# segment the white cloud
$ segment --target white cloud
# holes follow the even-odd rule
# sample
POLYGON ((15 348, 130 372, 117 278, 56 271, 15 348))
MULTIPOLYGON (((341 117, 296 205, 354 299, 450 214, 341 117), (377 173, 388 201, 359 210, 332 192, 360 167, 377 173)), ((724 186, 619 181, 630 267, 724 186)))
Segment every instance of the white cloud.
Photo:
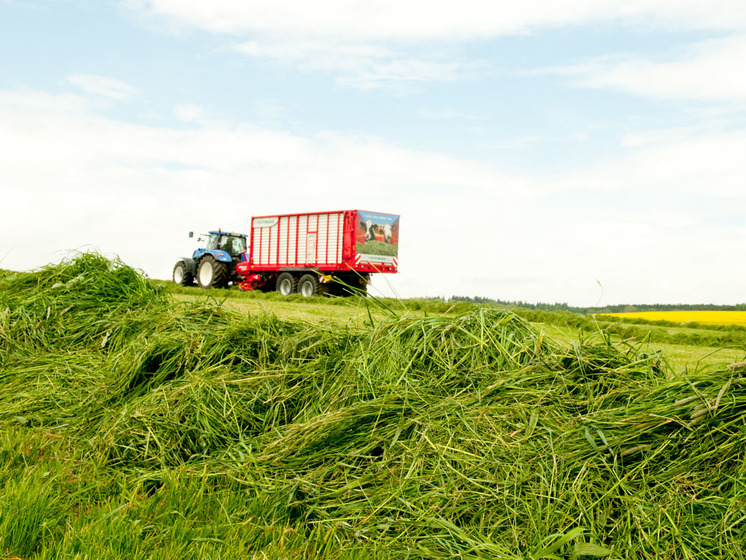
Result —
POLYGON ((646 194, 661 193, 688 199, 698 194, 704 197, 746 201, 746 190, 743 185, 746 178, 746 133, 740 131, 699 134, 680 130, 668 135, 656 130, 647 138, 642 134, 636 134, 630 149, 613 160, 589 165, 584 169, 553 182, 554 186, 560 190, 572 189, 601 192, 635 192, 642 197, 646 194))
POLYGON ((90 94, 107 98, 114 100, 124 100, 133 96, 139 93, 137 89, 121 81, 105 77, 85 74, 79 74, 68 77, 69 82, 90 94))
MULTIPOLYGON (((294 0, 212 0, 121 0, 123 5, 151 21, 161 21, 168 30, 176 25, 224 34, 236 39, 239 52, 276 63, 295 66, 304 71, 336 73, 338 83, 355 88, 409 87, 420 82, 464 80, 486 71, 489 65, 483 61, 464 62, 455 50, 459 43, 508 35, 531 33, 540 28, 612 23, 647 29, 697 29, 746 30, 746 4, 740 0, 639 0, 532 0, 521 2, 486 2, 482 0, 464 0, 457 2, 437 0, 319 0, 313 3, 294 0), (438 52, 433 51, 433 44, 438 44, 438 52)), ((598 86, 622 83, 630 87, 646 87, 646 78, 655 77, 655 70, 632 63, 630 67, 620 66, 614 70, 602 65, 596 78, 598 86)))
MULTIPOLYGON (((186 248, 164 257, 161 243, 152 243, 154 239, 179 239, 179 232, 203 228, 245 229, 252 214, 359 207, 394 212, 426 201, 433 190, 457 200, 463 192, 475 197, 502 190, 509 199, 521 185, 486 164, 454 159, 441 155, 397 148, 375 140, 352 139, 332 134, 307 137, 245 125, 201 124, 187 130, 127 124, 101 116, 85 100, 71 96, 60 98, 39 92, 0 92, 0 161, 4 199, 0 214, 3 243, 18 239, 16 233, 27 228, 27 215, 17 212, 17 208, 34 208, 34 236, 18 243, 2 265, 11 268, 28 268, 46 263, 52 253, 94 243, 106 252, 115 252, 157 277, 168 277, 173 259, 186 248)), ((443 210, 430 210, 430 216, 438 216, 443 210)))
POLYGON ((577 77, 577 86, 615 90, 662 99, 686 99, 716 101, 734 101, 743 102, 746 98, 746 75, 740 70, 746 57, 746 34, 721 39, 704 41, 677 53, 669 53, 665 60, 633 56, 621 56, 604 58, 582 64, 551 70, 556 73, 577 77))
POLYGON ((122 0, 124 5, 139 12, 181 23, 186 26, 233 34, 254 33, 317 37, 329 36, 360 40, 399 40, 448 39, 459 40, 525 32, 539 27, 616 21, 649 27, 743 29, 746 25, 746 5, 740 0, 638 0, 530 0, 522 2, 486 2, 482 0, 463 0, 459 2, 440 0, 320 0, 314 2, 299 2, 295 0, 214 0, 207 2, 200 0, 122 0))
POLYGON ((711 224, 712 215, 682 201, 709 198, 712 212, 739 212, 746 204, 746 191, 740 188, 746 169, 739 156, 746 150, 746 134, 694 135, 674 141, 660 134, 634 148, 628 156, 554 179, 503 175, 488 163, 396 147, 375 139, 351 138, 333 133, 305 136, 243 124, 199 122, 187 130, 129 124, 101 116, 84 98, 0 90, 0 163, 3 204, 0 208, 0 267, 15 269, 32 268, 60 258, 65 250, 93 246, 159 278, 168 278, 175 259, 194 249, 185 232, 216 228, 247 230, 250 216, 280 212, 359 208, 402 214, 401 274, 375 280, 375 285, 404 297, 461 294, 530 301, 565 301, 578 305, 594 305, 600 296, 596 278, 603 282, 605 303, 652 301, 732 303, 743 300, 739 279, 746 275, 746 264, 737 258, 746 239, 746 228, 711 224), (614 206, 624 194, 624 208, 614 206))
POLYGON ((276 63, 295 66, 304 71, 317 71, 341 75, 337 82, 348 86, 363 89, 399 87, 423 82, 442 81, 446 82, 467 79, 484 69, 480 63, 445 59, 444 55, 424 54, 408 54, 405 49, 366 43, 347 43, 333 39, 308 39, 292 41, 266 39, 245 42, 236 46, 236 50, 256 58, 270 60, 276 63))

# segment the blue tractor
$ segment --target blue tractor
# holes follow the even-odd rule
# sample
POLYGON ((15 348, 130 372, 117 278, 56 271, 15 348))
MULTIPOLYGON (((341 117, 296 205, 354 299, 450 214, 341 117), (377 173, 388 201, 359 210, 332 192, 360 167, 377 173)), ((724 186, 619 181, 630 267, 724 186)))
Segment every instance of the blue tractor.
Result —
MULTIPOLYGON (((174 283, 186 286, 193 285, 195 279, 201 288, 225 288, 231 283, 235 283, 241 280, 236 271, 236 265, 247 260, 246 252, 248 235, 244 234, 218 230, 199 236, 198 241, 206 241, 205 247, 196 249, 191 258, 181 258, 174 267, 172 276, 174 283)), ((190 231, 189 238, 193 237, 194 233, 190 231)))

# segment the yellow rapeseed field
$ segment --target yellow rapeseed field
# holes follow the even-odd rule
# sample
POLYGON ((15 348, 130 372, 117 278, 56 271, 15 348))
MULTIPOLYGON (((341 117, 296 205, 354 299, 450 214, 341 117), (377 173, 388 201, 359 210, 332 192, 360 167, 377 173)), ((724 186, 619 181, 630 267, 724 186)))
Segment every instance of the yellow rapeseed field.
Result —
POLYGON ((746 326, 746 311, 653 311, 651 312, 609 313, 605 315, 627 318, 636 318, 654 321, 668 321, 678 323, 689 323, 694 322, 702 324, 729 325, 739 325, 746 326))

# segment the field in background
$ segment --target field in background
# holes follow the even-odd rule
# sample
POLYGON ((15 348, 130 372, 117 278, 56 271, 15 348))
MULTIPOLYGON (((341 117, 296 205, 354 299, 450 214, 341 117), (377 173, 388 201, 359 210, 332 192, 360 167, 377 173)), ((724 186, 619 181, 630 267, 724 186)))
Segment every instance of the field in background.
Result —
MULTIPOLYGON (((533 324, 549 337, 565 343, 577 341, 579 336, 592 339, 608 334, 616 343, 642 344, 652 352, 659 352, 669 363, 674 371, 694 371, 701 368, 721 366, 746 359, 746 330, 734 323, 713 324, 670 321, 665 323, 640 320, 637 316, 653 315, 655 313, 614 314, 590 316, 558 311, 542 311, 514 308, 510 310, 533 324), (635 315, 630 318, 618 315, 635 315)), ((168 283, 162 284, 176 301, 186 302, 213 301, 246 315, 269 313, 281 319, 314 323, 334 323, 345 326, 364 326, 393 317, 416 318, 428 316, 455 317, 480 307, 503 308, 495 305, 420 299, 400 300, 369 298, 303 298, 299 296, 283 297, 273 293, 243 293, 237 290, 206 290, 178 287, 168 283)), ((680 313, 721 315, 742 314, 746 312, 728 311, 705 312, 688 311, 680 313)), ((675 312, 654 312, 663 315, 675 312)))
POLYGON ((662 321, 681 324, 692 323, 707 325, 733 325, 746 326, 746 311, 707 311, 692 310, 688 311, 660 311, 617 313, 604 314, 614 317, 629 319, 641 319, 647 321, 662 321))
MULTIPOLYGON (((667 342, 657 341, 651 342, 647 336, 651 331, 643 329, 638 330, 636 336, 628 336, 610 335, 611 340, 618 346, 639 346, 652 353, 660 353, 661 357, 670 365, 672 371, 678 374, 691 371, 696 371, 712 368, 724 367, 732 363, 746 360, 746 347, 742 344, 727 345, 691 344, 675 344, 667 342)), ((560 323, 532 323, 552 338, 565 344, 571 344, 581 338, 590 339, 599 338, 607 325, 599 324, 596 331, 584 331, 575 326, 571 327, 560 323)), ((675 332, 694 337, 699 337, 697 329, 692 329, 688 332, 681 333, 680 329, 675 332)), ((662 331, 667 333, 667 338, 672 335, 665 327, 662 331)))

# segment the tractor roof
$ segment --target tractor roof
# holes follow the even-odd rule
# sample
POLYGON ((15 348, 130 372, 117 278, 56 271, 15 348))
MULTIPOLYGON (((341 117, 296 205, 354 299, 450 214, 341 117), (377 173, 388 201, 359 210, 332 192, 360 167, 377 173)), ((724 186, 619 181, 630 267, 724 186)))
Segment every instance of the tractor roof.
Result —
POLYGON ((216 230, 218 231, 211 231, 207 232, 210 234, 214 234, 222 236, 229 236, 244 237, 248 237, 248 235, 246 234, 234 232, 225 232, 221 230, 216 230))

